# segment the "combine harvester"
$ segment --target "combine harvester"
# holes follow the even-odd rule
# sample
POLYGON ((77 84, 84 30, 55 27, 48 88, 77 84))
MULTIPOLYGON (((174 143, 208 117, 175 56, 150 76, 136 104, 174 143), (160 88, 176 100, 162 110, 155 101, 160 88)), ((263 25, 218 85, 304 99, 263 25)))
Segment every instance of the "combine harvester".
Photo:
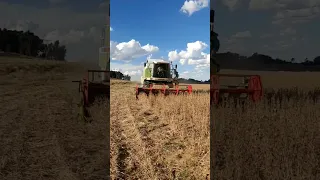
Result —
POLYGON ((179 85, 178 79, 179 75, 177 69, 177 65, 173 66, 172 62, 170 63, 162 60, 158 60, 150 61, 150 63, 147 59, 147 61, 144 65, 143 74, 141 78, 141 84, 136 86, 136 98, 138 99, 139 94, 144 93, 145 93, 148 97, 150 93, 154 95, 161 94, 165 95, 166 96, 170 94, 178 95, 183 94, 191 94, 192 92, 192 85, 179 85))
POLYGON ((210 43, 211 55, 210 59, 211 69, 210 75, 211 74, 210 99, 210 104, 218 105, 231 99, 238 101, 244 102, 249 99, 253 102, 257 102, 261 100, 263 96, 263 90, 262 83, 260 75, 231 74, 220 74, 220 65, 216 61, 216 53, 218 52, 220 45, 218 38, 218 34, 214 32, 214 15, 215 11, 213 9, 213 2, 210 5, 210 43), (242 82, 236 82, 237 79, 242 79, 242 82))
POLYGON ((82 80, 78 81, 71 81, 79 83, 78 90, 80 94, 79 111, 79 115, 82 120, 84 120, 89 117, 90 117, 90 114, 87 108, 95 102, 95 101, 98 97, 105 98, 109 98, 110 90, 110 82, 108 78, 109 74, 109 71, 103 70, 87 70, 87 72, 85 76, 82 80), (103 76, 100 75, 103 74, 103 76))
POLYGON ((101 46, 99 49, 99 62, 100 70, 87 70, 87 71, 83 79, 79 81, 71 81, 79 83, 78 90, 80 94, 79 111, 79 116, 81 120, 86 121, 89 116, 90 118, 90 114, 88 109, 95 101, 99 97, 106 98, 110 98, 110 57, 109 53, 110 43, 110 0, 109 3, 109 8, 107 8, 109 11, 107 18, 107 23, 102 30, 101 42, 101 46))

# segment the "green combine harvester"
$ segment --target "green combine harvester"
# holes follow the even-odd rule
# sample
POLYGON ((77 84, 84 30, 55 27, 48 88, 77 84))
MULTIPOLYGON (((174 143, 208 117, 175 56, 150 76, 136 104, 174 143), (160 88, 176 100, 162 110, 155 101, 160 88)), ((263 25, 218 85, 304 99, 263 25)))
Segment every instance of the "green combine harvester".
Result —
POLYGON ((136 86, 136 96, 137 100, 140 93, 144 93, 148 96, 151 92, 151 94, 155 95, 160 93, 166 95, 173 94, 177 95, 182 94, 191 94, 192 92, 192 86, 190 85, 179 85, 179 84, 178 80, 179 76, 177 69, 177 65, 173 66, 172 62, 167 62, 162 60, 158 60, 150 61, 150 63, 147 59, 147 61, 144 65, 143 73, 141 77, 141 84, 136 86))

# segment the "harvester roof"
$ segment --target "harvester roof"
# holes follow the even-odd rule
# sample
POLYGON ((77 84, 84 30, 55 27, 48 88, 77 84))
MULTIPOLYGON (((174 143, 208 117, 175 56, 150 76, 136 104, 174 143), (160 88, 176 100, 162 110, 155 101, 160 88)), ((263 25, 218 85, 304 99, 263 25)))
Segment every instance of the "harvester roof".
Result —
POLYGON ((151 59, 153 60, 148 60, 148 63, 161 64, 169 64, 170 62, 165 61, 161 59, 151 59))

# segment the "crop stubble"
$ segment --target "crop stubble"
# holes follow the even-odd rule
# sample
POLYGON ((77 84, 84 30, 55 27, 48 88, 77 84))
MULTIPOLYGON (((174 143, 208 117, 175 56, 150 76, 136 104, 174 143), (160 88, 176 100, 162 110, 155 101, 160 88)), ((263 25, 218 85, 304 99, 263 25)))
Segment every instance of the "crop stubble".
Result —
POLYGON ((156 97, 152 96, 148 97, 142 95, 136 101, 134 91, 134 84, 129 82, 113 80, 111 86, 111 168, 113 179, 120 177, 130 179, 171 179, 175 177, 179 179, 205 179, 209 174, 209 97, 208 93, 188 96, 170 96, 166 97, 160 96, 156 97), (119 163, 120 156, 123 157, 119 163), (126 153, 123 152, 125 148, 126 153))
POLYGON ((106 118, 109 112, 105 102, 103 106, 94 105, 91 109, 94 113, 92 124, 84 124, 77 119, 77 104, 79 99, 76 84, 71 83, 72 80, 76 80, 82 77, 85 68, 79 67, 77 64, 29 59, 13 58, 1 57, 0 62, 1 85, 0 92, 1 99, 0 104, 1 109, 0 124, 0 179, 107 179, 107 176, 105 167, 108 166, 107 141, 107 124, 106 118))
POLYGON ((215 161, 213 175, 215 179, 320 179, 320 135, 319 131, 320 125, 320 104, 319 100, 320 96, 319 85, 319 73, 268 72, 260 72, 265 83, 265 94, 264 101, 255 105, 249 105, 243 109, 232 106, 226 107, 214 108, 211 114, 215 126, 214 131, 214 145, 215 161))

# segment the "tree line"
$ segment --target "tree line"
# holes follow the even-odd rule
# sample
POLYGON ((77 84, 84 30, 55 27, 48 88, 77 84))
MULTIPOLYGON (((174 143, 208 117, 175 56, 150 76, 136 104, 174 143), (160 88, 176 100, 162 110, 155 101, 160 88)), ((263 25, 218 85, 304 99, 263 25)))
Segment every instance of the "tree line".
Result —
POLYGON ((320 56, 316 57, 312 60, 310 60, 307 58, 299 61, 293 58, 286 60, 278 58, 273 58, 267 55, 256 53, 250 56, 243 56, 239 54, 230 52, 224 53, 217 53, 216 59, 222 69, 227 69, 250 70, 254 70, 277 71, 320 71, 320 56))
POLYGON ((118 71, 110 71, 110 78, 119 79, 130 81, 131 80, 131 76, 128 75, 124 75, 122 72, 118 71))
POLYGON ((15 53, 28 56, 54 60, 65 61, 67 51, 65 46, 60 44, 59 40, 46 44, 44 42, 45 40, 40 38, 32 32, 28 31, 24 32, 25 31, 9 30, 0 28, 0 51, 7 53, 15 53))

